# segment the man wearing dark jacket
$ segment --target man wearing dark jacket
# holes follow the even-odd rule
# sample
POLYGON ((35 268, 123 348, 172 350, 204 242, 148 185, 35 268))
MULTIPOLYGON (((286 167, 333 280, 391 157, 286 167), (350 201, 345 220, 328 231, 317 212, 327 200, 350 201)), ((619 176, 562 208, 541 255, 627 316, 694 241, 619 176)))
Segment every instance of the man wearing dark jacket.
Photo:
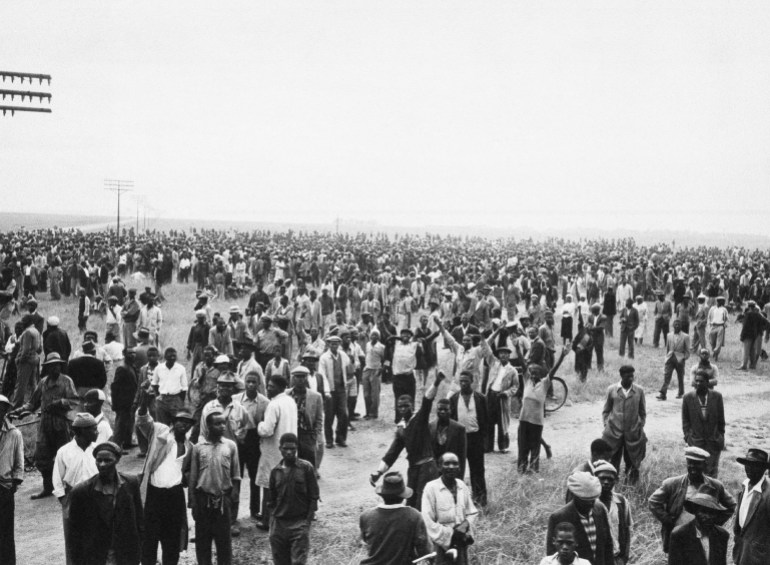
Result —
POLYGON ((47 329, 42 333, 43 343, 43 352, 46 357, 49 353, 56 352, 65 363, 62 370, 66 373, 67 367, 66 361, 70 358, 72 351, 71 343, 67 333, 59 327, 60 319, 55 316, 50 316, 47 321, 47 329))
POLYGON ((120 447, 111 442, 105 442, 96 446, 93 451, 98 471, 97 475, 75 486, 70 495, 70 548, 73 562, 78 564, 101 565, 112 563, 119 565, 139 565, 141 557, 141 542, 144 531, 144 520, 139 485, 136 477, 120 473, 115 469, 121 453, 120 447))
POLYGON ((133 348, 126 348, 124 352, 123 364, 117 367, 113 381, 111 385, 112 407, 115 413, 115 424, 114 441, 124 449, 133 448, 132 437, 134 426, 134 418, 133 403, 138 387, 138 378, 134 364, 136 356, 133 348))
POLYGON ((682 425, 685 442, 689 445, 705 449, 709 454, 704 473, 717 479, 720 454, 725 442, 725 420, 722 394, 714 390, 709 390, 709 379, 704 370, 696 371, 694 383, 695 390, 684 395, 682 406, 682 425))
POLYGON ((770 465, 770 459, 767 452, 761 449, 750 448, 746 456, 737 458, 738 463, 744 466, 746 478, 737 496, 737 505, 733 521, 734 541, 733 558, 736 565, 764 565, 770 553, 770 537, 767 533, 770 529, 770 482, 765 474, 770 465))
POLYGON ((429 419, 434 397, 440 384, 445 377, 443 373, 439 372, 432 386, 427 390, 417 413, 413 414, 413 399, 407 395, 403 395, 398 398, 398 411, 406 425, 399 424, 394 440, 382 460, 376 472, 370 475, 370 483, 374 486, 379 478, 393 465, 398 458, 402 450, 406 449, 409 466, 407 474, 408 478, 408 486, 414 491, 412 497, 408 501, 408 505, 420 510, 424 487, 429 482, 438 477, 438 470, 433 455, 429 419))
MULTIPOLYGON (((468 373, 461 373, 459 379, 460 391, 455 393, 449 398, 450 406, 450 418, 464 427, 466 434, 466 455, 474 501, 481 506, 485 506, 487 502, 487 493, 485 477, 485 436, 489 420, 486 401, 485 397, 472 389, 473 374, 468 373)), ((464 479, 464 472, 460 478, 464 479)))
POLYGON ((70 361, 68 371, 71 378, 76 388, 78 395, 81 400, 81 410, 85 394, 92 389, 103 389, 106 385, 107 381, 107 377, 104 363, 95 357, 96 351, 96 345, 91 341, 87 341, 83 343, 82 348, 84 355, 70 361))
POLYGON ((639 315, 637 310, 633 306, 633 299, 626 299, 625 308, 621 311, 619 319, 620 329, 620 337, 619 354, 622 358, 625 354, 626 344, 628 345, 628 358, 634 359, 634 334, 639 325, 639 315))
POLYGON ((750 300, 745 312, 740 337, 743 347, 743 358, 741 366, 735 369, 744 371, 756 369, 756 366, 761 350, 762 337, 770 322, 760 313, 754 300, 750 300))
POLYGON ((687 497, 684 503, 685 510, 692 515, 694 519, 674 529, 671 536, 668 565, 726 565, 729 534, 724 528, 716 525, 719 515, 726 510, 717 500, 715 491, 707 487, 703 487, 691 496, 687 497))
POLYGON ((614 565, 613 541, 607 512, 604 505, 597 500, 601 493, 602 487, 599 479, 586 472, 578 472, 568 477, 568 487, 574 497, 572 501, 553 513, 548 519, 547 542, 546 555, 552 555, 557 551, 553 542, 556 526, 563 522, 567 522, 575 526, 575 550, 580 558, 588 560, 593 565, 614 565))
POLYGON ((460 476, 464 477, 466 462, 466 435, 465 428, 460 424, 450 418, 451 409, 449 399, 440 399, 437 403, 437 411, 436 409, 437 420, 430 425, 434 457, 438 465, 441 455, 447 452, 454 453, 458 457, 460 468, 460 476))

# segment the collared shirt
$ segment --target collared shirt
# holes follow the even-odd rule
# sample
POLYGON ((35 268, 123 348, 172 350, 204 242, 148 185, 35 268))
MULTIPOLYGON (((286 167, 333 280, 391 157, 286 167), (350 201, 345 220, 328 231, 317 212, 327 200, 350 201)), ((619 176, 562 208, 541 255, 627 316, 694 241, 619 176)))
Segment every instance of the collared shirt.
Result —
POLYGON ((196 491, 200 490, 215 497, 228 493, 232 490, 234 482, 241 479, 237 445, 227 438, 223 438, 213 443, 204 437, 200 442, 193 447, 190 474, 190 487, 196 491))
POLYGON ((259 353, 264 354, 273 354, 276 345, 281 345, 283 339, 288 338, 288 333, 278 328, 272 326, 266 330, 262 329, 258 332, 255 341, 259 353))
POLYGON ((176 363, 169 369, 165 363, 158 365, 152 376, 151 385, 158 386, 159 394, 164 395, 176 395, 183 391, 187 391, 188 387, 188 383, 186 370, 183 365, 176 363))
POLYGON ((183 478, 182 467, 186 452, 184 452, 177 457, 177 443, 172 430, 168 436, 162 461, 150 477, 150 484, 157 488, 171 488, 181 484, 183 478))
POLYGON ((217 387, 216 382, 221 372, 214 366, 209 367, 204 363, 200 363, 195 370, 195 381, 197 388, 198 386, 200 396, 203 397, 216 393, 217 387))
POLYGON ((263 420, 265 410, 269 402, 268 398, 258 392, 254 399, 250 399, 245 392, 237 394, 232 397, 232 402, 241 405, 245 411, 248 418, 245 428, 247 430, 256 429, 258 423, 263 420))
POLYGON ((466 406, 465 397, 460 393, 458 400, 458 422, 465 427, 466 433, 479 432, 479 427, 474 395, 470 393, 467 405, 466 406))
POLYGON ((749 480, 745 479, 743 483, 744 491, 739 510, 738 518, 740 527, 744 528, 751 502, 754 496, 761 496, 763 486, 767 478, 763 476, 761 480, 759 480, 749 491, 749 480))
POLYGON ((422 512, 429 536, 435 544, 445 549, 449 548, 454 527, 466 519, 472 528, 477 514, 477 510, 472 500, 471 494, 464 482, 456 478, 456 497, 440 478, 429 482, 425 485, 422 502, 422 512))
MULTIPOLYGON (((544 557, 541 561, 539 565, 559 565, 562 563, 559 559, 559 553, 557 552, 552 555, 544 557)), ((576 552, 575 557, 571 564, 572 565, 591 565, 591 562, 585 559, 580 558, 576 552)))
POLYGON ((701 531, 696 524, 695 529, 696 536, 700 541, 704 551, 706 562, 709 562, 710 554, 710 542, 709 537, 706 533, 701 531))
POLYGON ((92 449, 98 444, 92 443, 83 451, 74 438, 70 442, 61 447, 56 454, 52 479, 54 488, 53 493, 56 497, 60 498, 69 492, 76 485, 96 475, 98 471, 92 449))
POLYGON ((295 465, 287 466, 283 460, 270 472, 270 506, 272 510, 271 514, 276 518, 291 519, 308 518, 310 512, 316 510, 319 497, 319 489, 313 466, 306 461, 297 458, 295 465))
POLYGON ((113 431, 109 422, 105 417, 103 413, 101 413, 95 417, 97 424, 97 430, 98 436, 96 441, 96 445, 104 442, 109 441, 113 434, 113 431))
POLYGON ((22 482, 24 473, 24 452, 23 439, 20 431, 6 419, 3 419, 0 429, 0 486, 9 489, 13 487, 14 481, 22 482))
POLYGON ((245 361, 241 360, 238 365, 237 370, 237 375, 239 379, 245 383, 245 378, 248 373, 256 373, 259 377, 257 387, 258 392, 264 396, 266 393, 266 379, 262 368, 252 355, 252 357, 245 361))
POLYGON ((592 553, 596 554, 596 543, 597 539, 596 530, 596 526, 595 521, 593 517, 593 513, 591 510, 586 517, 581 513, 579 513, 580 520, 587 538, 592 550, 592 553))
POLYGON ((714 325, 721 326, 726 324, 728 320, 728 312, 726 308, 722 306, 713 306, 709 311, 708 316, 708 320, 709 324, 714 325))
POLYGON ((406 374, 414 371, 417 360, 416 355, 419 342, 410 342, 406 344, 398 340, 394 346, 392 366, 392 371, 394 375, 406 374))
POLYGON ((224 437, 235 442, 242 442, 245 438, 247 426, 249 422, 249 418, 244 408, 240 403, 236 403, 232 398, 229 404, 224 408, 219 399, 215 398, 204 405, 201 415, 200 432, 204 437, 208 435, 208 429, 206 419, 208 415, 215 411, 222 412, 225 418, 226 428, 225 427, 224 437))
MULTIPOLYGON (((607 511, 610 528, 612 533, 613 545, 613 553, 616 557, 621 552, 620 544, 620 522, 619 505, 621 501, 618 494, 613 492, 611 501, 607 511)), ((628 521, 627 526, 629 529, 634 525, 630 513, 627 509, 626 512, 628 521)))

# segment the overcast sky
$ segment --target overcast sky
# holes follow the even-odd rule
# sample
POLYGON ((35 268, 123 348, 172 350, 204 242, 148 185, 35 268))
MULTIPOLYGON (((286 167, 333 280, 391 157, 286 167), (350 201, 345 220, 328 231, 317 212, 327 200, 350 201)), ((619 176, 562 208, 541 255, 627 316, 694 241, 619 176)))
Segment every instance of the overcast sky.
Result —
MULTIPOLYGON (((544 228, 588 226, 766 233, 770 201, 770 2, 712 1, 441 1, 109 2, 35 2, 4 0, 0 5, 0 68, 52 75, 53 113, 0 117, 0 182, 4 211, 112 214, 116 198, 103 190, 103 178, 133 179, 137 192, 149 195, 155 216, 266 221, 332 222, 336 216, 395 225, 532 225, 544 228)), ((132 215, 136 206, 129 195, 124 201, 132 215)))

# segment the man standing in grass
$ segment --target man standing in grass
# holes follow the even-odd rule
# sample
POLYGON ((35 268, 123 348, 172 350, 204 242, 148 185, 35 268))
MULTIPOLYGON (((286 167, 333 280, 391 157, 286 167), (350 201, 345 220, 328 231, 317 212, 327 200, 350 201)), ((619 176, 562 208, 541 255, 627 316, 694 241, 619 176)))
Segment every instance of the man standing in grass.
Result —
POLYGON ((625 365, 620 368, 620 382, 608 387, 606 401, 602 413, 605 427, 602 438, 612 447, 613 451, 611 462, 619 472, 621 457, 625 463, 625 471, 627 479, 631 484, 636 483, 639 477, 639 468, 646 454, 646 446, 647 440, 644 430, 646 419, 646 403, 643 389, 634 383, 634 367, 630 365, 625 365))
POLYGON ((720 481, 704 474, 706 463, 710 453, 698 447, 686 447, 685 452, 687 467, 687 474, 665 479, 662 485, 649 497, 649 508, 652 513, 661 523, 661 533, 664 552, 668 553, 671 533, 674 528, 690 521, 694 517, 684 508, 684 503, 689 491, 695 491, 705 486, 713 489, 719 502, 725 509, 718 517, 717 525, 721 525, 730 519, 736 506, 736 502, 720 481))
POLYGON ((377 507, 366 511, 360 516, 359 523, 362 538, 367 547, 368 556, 361 561, 361 565, 405 565, 420 557, 428 554, 433 550, 422 515, 415 509, 404 505, 404 500, 412 498, 413 490, 405 485, 402 475, 397 472, 385 473, 382 484, 375 491, 384 500, 377 507))

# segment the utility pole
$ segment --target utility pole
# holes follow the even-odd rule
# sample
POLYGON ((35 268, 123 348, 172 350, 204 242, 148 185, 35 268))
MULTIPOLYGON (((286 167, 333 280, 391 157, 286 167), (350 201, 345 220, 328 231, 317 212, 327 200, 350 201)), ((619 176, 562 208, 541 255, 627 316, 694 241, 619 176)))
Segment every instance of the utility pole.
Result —
MULTIPOLYGON (((47 92, 0 89, 0 93, 3 101, 9 96, 13 102, 16 96, 20 97, 23 103, 27 97, 32 104, 34 98, 38 98, 38 102, 42 103, 45 98, 50 105, 51 99, 51 94, 47 92)), ((9 78, 12 84, 18 77, 22 85, 26 79, 31 85, 33 80, 38 80, 40 85, 45 79, 50 87, 51 75, 6 71, 0 71, 3 83, 9 78)), ((47 107, 6 105, 4 103, 0 105, 0 110, 4 117, 9 111, 13 117, 16 112, 28 112, 51 113, 51 109, 47 107)))
POLYGON ((119 244, 120 238, 120 205, 121 195, 125 192, 133 191, 133 180, 126 180, 104 179, 104 189, 109 191, 116 192, 118 197, 117 204, 117 241, 119 244))

